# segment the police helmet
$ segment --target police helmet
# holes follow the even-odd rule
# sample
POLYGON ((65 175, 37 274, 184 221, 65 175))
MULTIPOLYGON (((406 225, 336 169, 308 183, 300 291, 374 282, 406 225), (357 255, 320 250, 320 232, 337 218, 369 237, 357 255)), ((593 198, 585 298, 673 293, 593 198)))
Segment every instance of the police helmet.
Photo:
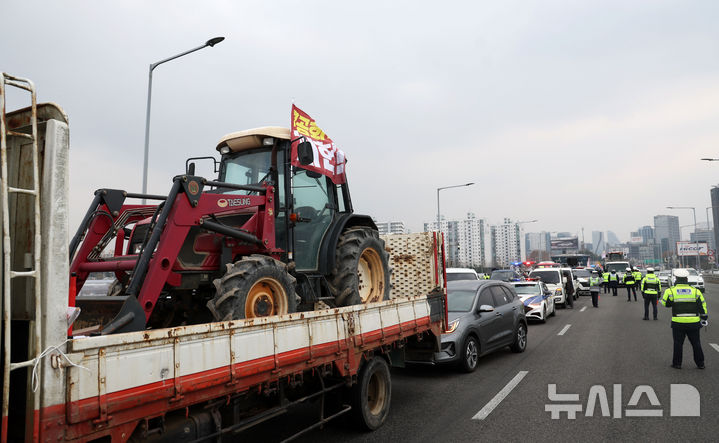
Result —
POLYGON ((647 268, 647 273, 653 274, 656 271, 652 268, 651 267, 647 268))
POLYGON ((626 271, 631 272, 632 269, 629 267, 628 268, 627 266, 626 271))
POLYGON ((676 269, 674 272, 674 276, 678 278, 687 278, 689 277, 689 273, 687 269, 681 268, 680 269, 676 269))
POLYGON ((598 274, 598 271, 597 270, 593 270, 592 273, 593 274, 598 274))

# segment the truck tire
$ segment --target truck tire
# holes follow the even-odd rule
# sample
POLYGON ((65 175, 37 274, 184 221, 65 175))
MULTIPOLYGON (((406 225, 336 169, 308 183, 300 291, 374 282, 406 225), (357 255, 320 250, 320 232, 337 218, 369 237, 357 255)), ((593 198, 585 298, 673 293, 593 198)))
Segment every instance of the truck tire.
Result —
POLYGON ((360 428, 372 431, 377 429, 384 423, 389 412, 391 397, 391 378, 388 364, 383 358, 375 356, 364 365, 359 374, 357 383, 352 387, 352 414, 356 423, 360 428))
POLYGON ((213 281, 216 288, 216 293, 213 299, 207 302, 207 306, 217 321, 223 321, 285 314, 295 312, 297 302, 297 298, 295 293, 296 279, 287 272, 285 264, 268 256, 258 255, 252 255, 227 266, 227 271, 224 276, 213 281))
POLYGON ((384 247, 384 241, 380 239, 377 231, 368 227, 351 227, 340 236, 336 249, 336 257, 333 269, 328 279, 335 298, 335 305, 340 306, 345 306, 372 303, 390 299, 390 276, 389 259, 384 247))

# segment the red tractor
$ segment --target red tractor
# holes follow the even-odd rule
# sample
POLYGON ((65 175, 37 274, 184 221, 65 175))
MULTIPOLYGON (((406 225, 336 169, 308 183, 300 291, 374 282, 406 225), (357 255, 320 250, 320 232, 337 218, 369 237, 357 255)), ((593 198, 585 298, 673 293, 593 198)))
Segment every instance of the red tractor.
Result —
POLYGON ((329 306, 343 306, 387 300, 390 292, 388 256, 373 220, 369 216, 354 214, 347 182, 337 184, 329 177, 302 166, 316 163, 316 151, 309 142, 290 139, 290 131, 284 128, 266 127, 229 134, 217 146, 222 160, 206 157, 188 159, 185 174, 174 178, 168 196, 133 194, 121 190, 101 189, 95 192, 95 197, 70 245, 71 273, 78 292, 92 272, 113 272, 117 280, 105 301, 123 303, 120 312, 100 330, 103 334, 196 323, 268 316, 313 309, 316 303, 323 302, 329 306), (219 175, 216 182, 195 175, 195 160, 211 158, 219 175), (160 199, 159 205, 125 205, 127 198, 160 199), (291 161, 293 140, 296 145, 297 162, 291 161), (114 239, 114 254, 107 254, 114 239))

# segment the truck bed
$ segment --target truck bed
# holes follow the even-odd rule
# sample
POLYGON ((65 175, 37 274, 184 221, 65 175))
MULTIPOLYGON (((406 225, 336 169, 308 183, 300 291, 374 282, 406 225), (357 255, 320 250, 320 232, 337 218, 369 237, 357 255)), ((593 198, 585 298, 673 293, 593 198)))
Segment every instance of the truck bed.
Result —
POLYGON ((356 374, 363 353, 384 347, 396 347, 406 339, 430 332, 436 337, 440 336, 443 321, 444 293, 440 291, 430 295, 394 299, 365 306, 355 306, 256 319, 242 320, 74 339, 69 342, 68 356, 77 366, 67 368, 68 385, 67 402, 44 410, 42 414, 43 440, 54 440, 59 437, 71 439, 98 435, 110 428, 122 429, 125 424, 129 434, 141 419, 217 398, 256 389, 266 389, 279 380, 301 375, 305 370, 331 365, 341 375, 347 377, 356 374))

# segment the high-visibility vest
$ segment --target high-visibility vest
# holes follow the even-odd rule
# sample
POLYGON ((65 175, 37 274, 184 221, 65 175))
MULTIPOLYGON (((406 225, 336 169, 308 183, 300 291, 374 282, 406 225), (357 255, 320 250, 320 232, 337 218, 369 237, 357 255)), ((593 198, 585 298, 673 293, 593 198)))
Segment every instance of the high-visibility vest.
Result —
POLYGON ((686 284, 679 284, 667 289, 664 293, 662 300, 662 304, 666 307, 668 302, 672 308, 672 322, 686 324, 696 323, 700 321, 700 315, 707 313, 706 301, 700 291, 686 284))
POLYGON ((609 277, 609 281, 618 281, 618 276, 615 272, 615 274, 610 274, 609 277))
POLYGON ((629 271, 624 275, 623 279, 623 283, 626 285, 634 285, 635 282, 634 277, 632 274, 633 273, 629 271))
POLYGON ((600 278, 598 277, 590 277, 589 281, 590 283, 590 287, 594 286, 598 286, 600 283, 600 278))
POLYGON ((634 270, 633 275, 635 282, 641 282, 643 277, 642 278, 642 273, 639 271, 635 271, 634 270))
POLYGON ((641 291, 647 294, 652 295, 656 295, 660 293, 661 289, 661 283, 659 279, 656 275, 652 274, 646 274, 648 275, 641 280, 641 291))
POLYGON ((609 276, 611 275, 607 272, 604 272, 602 275, 603 280, 605 283, 609 281, 609 276))

